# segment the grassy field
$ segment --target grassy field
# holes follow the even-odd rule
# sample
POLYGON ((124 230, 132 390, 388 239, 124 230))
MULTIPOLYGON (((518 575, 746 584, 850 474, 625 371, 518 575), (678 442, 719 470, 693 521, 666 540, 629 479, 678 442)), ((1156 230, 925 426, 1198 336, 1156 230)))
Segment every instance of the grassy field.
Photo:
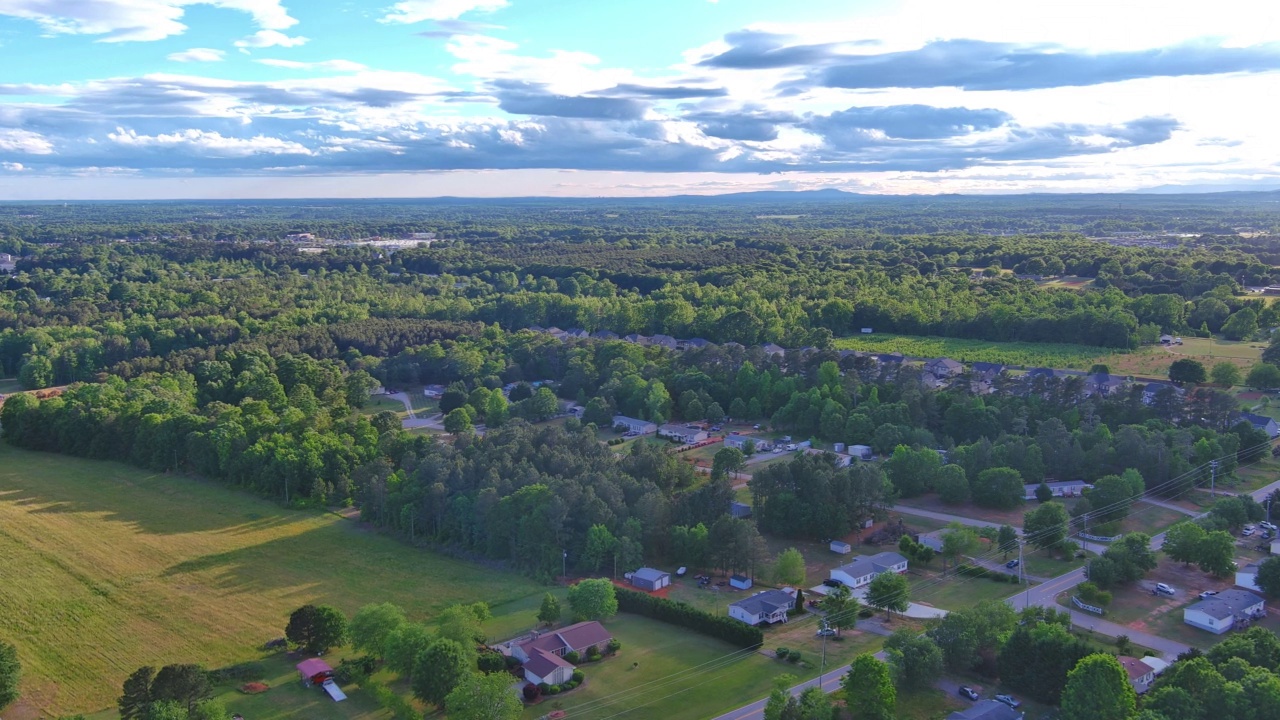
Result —
POLYGON ((963 362, 995 362, 1018 366, 1087 369, 1101 357, 1113 354, 1113 350, 1102 347, 1072 344, 1017 342, 996 342, 981 340, 876 333, 871 335, 860 335, 835 339, 835 346, 840 349, 851 349, 882 353, 898 352, 912 357, 948 357, 963 362))
POLYGON ((274 504, 212 484, 105 463, 23 451, 0 445, 0 576, 0 635, 16 643, 24 667, 23 700, 5 714, 8 719, 98 710, 113 704, 123 678, 139 666, 193 661, 214 667, 257 657, 258 645, 281 634, 289 612, 308 601, 330 603, 350 613, 369 601, 389 601, 402 605, 413 618, 426 618, 450 603, 485 599, 495 606, 494 634, 527 628, 543 589, 528 580, 417 550, 329 513, 284 510, 274 504))
POLYGON ((5 378, 0 380, 0 394, 7 394, 19 391, 23 389, 21 383, 15 378, 5 378))
POLYGON ((360 414, 367 416, 373 416, 385 411, 393 413, 402 421, 408 418, 408 413, 403 403, 398 400, 390 398, 386 396, 372 396, 360 410, 360 414))

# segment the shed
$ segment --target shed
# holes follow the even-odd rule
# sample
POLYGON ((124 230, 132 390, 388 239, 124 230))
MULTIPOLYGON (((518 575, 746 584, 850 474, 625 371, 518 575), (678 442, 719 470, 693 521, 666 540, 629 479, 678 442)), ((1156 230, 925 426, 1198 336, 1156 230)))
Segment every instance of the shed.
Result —
POLYGON ((869 460, 873 454, 872 448, 870 446, 862 445, 848 445, 846 449, 847 454, 862 460, 869 460))
POLYGON ((324 660, 317 658, 310 658, 299 663, 295 666, 303 683, 304 686, 309 687, 319 684, 323 684, 324 681, 331 678, 333 670, 324 660))
POLYGON ((752 506, 736 501, 731 501, 730 506, 730 514, 732 518, 743 519, 750 517, 752 514, 752 506))
POLYGON ((753 583, 752 579, 748 577, 740 575, 734 575, 730 577, 729 582, 730 586, 734 588, 744 590, 752 588, 753 583))
POLYGON ((670 585, 670 577, 669 573, 654 569, 645 567, 637 570, 633 573, 630 579, 633 586, 649 591, 657 591, 670 585))
POLYGON ((852 552, 852 547, 850 543, 838 540, 831 540, 829 547, 832 552, 843 554, 848 554, 852 552))
POLYGON ((1235 585, 1248 590, 1262 592, 1262 588, 1258 586, 1256 580, 1260 564, 1255 562, 1238 569, 1235 574, 1235 585))

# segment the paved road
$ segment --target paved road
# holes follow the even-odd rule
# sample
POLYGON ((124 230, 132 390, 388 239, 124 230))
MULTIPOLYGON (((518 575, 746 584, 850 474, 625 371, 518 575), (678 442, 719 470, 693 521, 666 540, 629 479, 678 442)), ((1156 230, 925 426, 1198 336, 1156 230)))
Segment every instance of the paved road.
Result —
MULTIPOLYGON (((849 664, 837 668, 828 670, 819 678, 815 678, 792 687, 790 691, 792 696, 799 696, 805 689, 818 686, 821 679, 821 689, 829 694, 839 690, 841 681, 850 668, 849 664)), ((762 720, 767 702, 767 697, 719 716, 713 720, 762 720)), ((875 654, 876 658, 884 662, 885 656, 882 651, 875 654)))

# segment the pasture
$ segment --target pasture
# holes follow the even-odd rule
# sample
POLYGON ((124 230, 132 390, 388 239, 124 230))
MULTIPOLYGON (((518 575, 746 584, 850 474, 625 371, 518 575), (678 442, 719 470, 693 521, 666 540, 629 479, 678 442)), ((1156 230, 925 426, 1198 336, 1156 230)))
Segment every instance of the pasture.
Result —
POLYGON ((947 357, 966 363, 979 362, 993 362, 1016 366, 1035 367, 1039 366, 1069 369, 1087 369, 1101 357, 1115 354, 1115 350, 1102 347, 1072 344, 1021 342, 996 342, 983 340, 876 333, 835 339, 835 347, 879 353, 899 352, 906 356, 922 358, 947 357))
POLYGON ((332 604, 350 614, 369 601, 391 601, 404 607, 413 619, 426 619, 451 603, 485 599, 494 606, 494 632, 526 627, 543 588, 526 579, 413 548, 328 512, 286 510, 270 502, 214 484, 172 475, 150 473, 122 465, 19 450, 0 444, 0 583, 0 635, 16 644, 24 667, 23 698, 4 715, 12 719, 96 711, 113 705, 123 679, 138 666, 192 661, 215 667, 259 657, 258 645, 281 634, 289 612, 308 601, 332 604))

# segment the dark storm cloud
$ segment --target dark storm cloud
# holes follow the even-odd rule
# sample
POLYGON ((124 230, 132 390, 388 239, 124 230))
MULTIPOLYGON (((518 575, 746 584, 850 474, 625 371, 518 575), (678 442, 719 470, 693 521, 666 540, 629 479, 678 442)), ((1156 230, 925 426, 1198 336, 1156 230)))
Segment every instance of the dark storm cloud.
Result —
POLYGON ((772 112, 761 110, 745 110, 740 112, 696 112, 685 115, 683 119, 695 121, 704 134, 714 137, 729 140, 762 142, 776 139, 781 125, 795 124, 799 119, 791 113, 772 112))

